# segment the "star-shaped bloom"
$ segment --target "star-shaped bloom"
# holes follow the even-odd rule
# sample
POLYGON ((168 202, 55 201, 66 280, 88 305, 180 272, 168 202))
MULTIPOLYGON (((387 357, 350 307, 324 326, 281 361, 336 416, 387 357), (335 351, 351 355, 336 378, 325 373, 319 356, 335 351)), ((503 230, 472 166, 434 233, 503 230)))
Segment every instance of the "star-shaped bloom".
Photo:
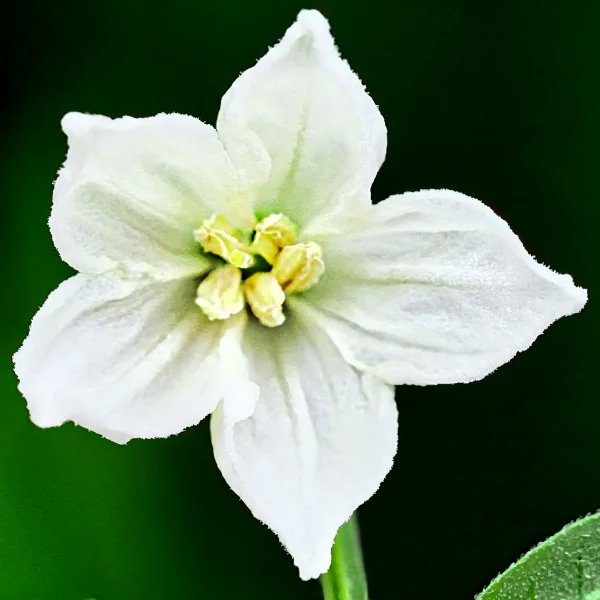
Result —
POLYGON ((433 190, 402 194, 372 206, 370 188, 386 153, 386 128, 380 112, 346 62, 340 58, 325 19, 317 11, 302 11, 280 42, 236 80, 222 101, 216 129, 188 116, 168 113, 141 119, 68 114, 62 123, 69 140, 68 156, 56 182, 50 226, 55 245, 63 259, 79 272, 56 288, 34 318, 29 335, 15 357, 15 368, 34 423, 45 428, 71 421, 117 442, 173 435, 211 415, 211 433, 216 461, 227 482, 256 516, 277 534, 306 580, 327 571, 335 532, 377 489, 391 467, 397 446, 397 415, 392 386, 478 381, 527 347, 556 319, 582 309, 587 292, 532 259, 505 222, 479 201, 453 191, 433 190))

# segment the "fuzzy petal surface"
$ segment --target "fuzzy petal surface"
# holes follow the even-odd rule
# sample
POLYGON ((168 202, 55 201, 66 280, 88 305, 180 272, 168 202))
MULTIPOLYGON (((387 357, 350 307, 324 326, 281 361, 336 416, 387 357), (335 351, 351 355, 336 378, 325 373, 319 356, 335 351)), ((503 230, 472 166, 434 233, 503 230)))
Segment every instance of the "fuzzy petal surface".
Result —
POLYGON ((308 232, 336 227, 336 221, 350 209, 361 212, 370 206, 370 187, 386 153, 387 133, 382 116, 358 78, 338 53, 326 19, 316 10, 303 10, 281 40, 253 67, 244 72, 234 83, 223 98, 217 124, 220 137, 235 163, 255 190, 254 204, 259 213, 282 212, 308 232))
POLYGON ((393 384, 426 384, 468 382, 482 378, 527 348, 555 320, 582 310, 587 298, 586 290, 574 286, 571 276, 558 274, 535 261, 503 220, 478 200, 447 190, 427 190, 392 197, 375 206, 370 219, 357 223, 355 229, 344 234, 317 239, 323 249, 327 269, 318 286, 290 302, 308 318, 314 319, 326 329, 346 359, 357 368, 371 372, 393 384))
POLYGON ((332 544, 337 530, 359 506, 374 494, 391 467, 397 446, 397 412, 391 387, 370 374, 362 374, 348 365, 336 347, 318 327, 303 322, 291 315, 282 327, 270 330, 255 323, 249 323, 244 348, 249 364, 247 389, 220 403, 211 419, 212 440, 217 463, 227 482, 246 504, 255 516, 275 532, 291 555, 303 579, 316 578, 330 566, 332 544), (246 395, 247 412, 240 412, 240 397, 246 395))
POLYGON ((192 117, 176 114, 164 114, 140 119, 125 117, 114 120, 103 116, 69 113, 63 118, 62 125, 68 137, 69 147, 67 158, 55 184, 50 226, 54 242, 63 259, 78 271, 89 274, 113 271, 129 276, 149 275, 157 279, 166 280, 205 272, 208 262, 201 256, 192 232, 214 212, 222 212, 237 221, 252 218, 238 182, 236 173, 213 128, 192 117))
POLYGON ((148 281, 125 281, 113 276, 96 277, 79 274, 62 283, 50 296, 34 318, 28 336, 15 356, 15 369, 19 379, 19 388, 27 400, 33 422, 42 427, 56 426, 70 420, 117 442, 124 443, 132 438, 167 437, 197 423, 212 411, 223 394, 223 385, 226 380, 222 375, 219 348, 225 327, 223 323, 210 323, 194 303, 196 283, 192 280, 162 282, 148 281))

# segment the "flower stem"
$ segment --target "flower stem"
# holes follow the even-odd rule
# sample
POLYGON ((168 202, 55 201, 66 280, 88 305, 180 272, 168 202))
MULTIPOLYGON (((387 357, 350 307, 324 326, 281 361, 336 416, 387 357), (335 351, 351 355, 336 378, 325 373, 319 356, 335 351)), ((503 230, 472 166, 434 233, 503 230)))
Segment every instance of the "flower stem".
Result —
POLYGON ((332 551, 332 562, 329 570, 321 576, 320 580, 325 600, 368 600, 367 581, 363 563, 357 517, 355 513, 349 521, 340 528, 337 534, 332 551))

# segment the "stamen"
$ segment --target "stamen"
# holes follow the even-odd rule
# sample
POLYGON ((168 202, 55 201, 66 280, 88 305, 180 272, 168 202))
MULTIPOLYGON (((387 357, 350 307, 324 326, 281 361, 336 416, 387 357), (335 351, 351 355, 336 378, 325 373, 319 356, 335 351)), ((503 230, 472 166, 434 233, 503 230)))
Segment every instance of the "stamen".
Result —
POLYGON ((244 307, 244 298, 242 290, 241 273, 240 269, 234 266, 226 264, 212 271, 199 285, 195 302, 202 310, 210 320, 224 320, 235 314, 239 313, 244 307))
POLYGON ((194 231, 194 237, 201 245, 205 252, 212 253, 217 255, 223 258, 233 265, 240 268, 246 268, 252 265, 255 260, 247 250, 246 244, 243 235, 229 221, 224 215, 216 214, 205 220, 200 228, 194 231))
POLYGON ((262 324, 269 327, 275 327, 281 325, 285 319, 282 308, 285 300, 285 294, 276 279, 272 273, 256 273, 247 279, 244 284, 245 297, 252 311, 262 324))
POLYGON ((271 214, 261 221, 255 226, 255 237, 249 249, 254 253, 261 255, 269 264, 273 264, 279 251, 284 247, 295 243, 296 239, 296 228, 289 218, 282 214, 271 214))
POLYGON ((313 286, 318 280, 325 270, 321 248, 317 243, 309 242, 286 246, 277 257, 272 272, 285 293, 290 293, 303 291, 313 286))
POLYGON ((275 327, 284 323, 285 317, 283 310, 286 294, 304 291, 317 283, 325 269, 321 247, 314 242, 296 243, 296 227, 284 214, 271 214, 255 225, 255 234, 252 242, 222 214, 215 214, 201 224, 200 228, 194 231, 194 236, 205 251, 223 258, 227 263, 215 269, 198 286, 196 302, 210 320, 224 320, 242 311, 246 302, 260 323, 268 327, 275 327), (254 268, 243 275, 241 269, 254 268))

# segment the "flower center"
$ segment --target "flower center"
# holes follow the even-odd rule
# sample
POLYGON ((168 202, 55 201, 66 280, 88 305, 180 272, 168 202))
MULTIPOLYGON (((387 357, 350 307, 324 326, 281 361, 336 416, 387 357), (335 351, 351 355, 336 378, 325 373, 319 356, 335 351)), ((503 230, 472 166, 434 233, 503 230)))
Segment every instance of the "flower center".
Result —
POLYGON ((202 280, 197 291, 196 303, 210 320, 222 320, 240 312, 246 305, 263 325, 273 327, 281 325, 285 319, 283 308, 287 294, 305 291, 317 283, 325 268, 320 246, 314 242, 298 243, 296 226, 284 214, 271 214, 257 223, 252 232, 246 233, 239 230, 223 215, 216 214, 207 219, 193 234, 205 253, 216 255, 222 262, 202 280))

